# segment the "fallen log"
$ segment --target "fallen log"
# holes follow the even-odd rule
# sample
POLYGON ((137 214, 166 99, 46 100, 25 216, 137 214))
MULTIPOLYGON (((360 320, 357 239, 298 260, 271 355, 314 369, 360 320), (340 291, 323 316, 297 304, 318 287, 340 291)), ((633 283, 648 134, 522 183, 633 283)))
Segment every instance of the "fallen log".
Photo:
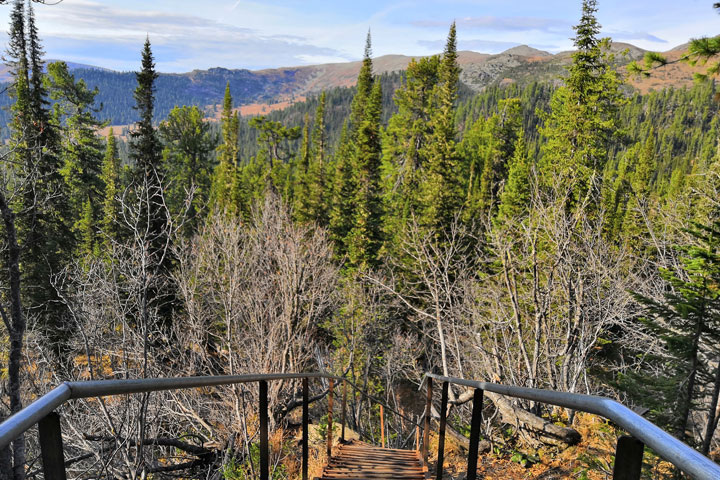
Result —
MULTIPOLYGON (((484 396, 490 400, 497 409, 503 422, 512 425, 533 435, 540 441, 544 443, 562 447, 574 446, 581 441, 581 435, 573 428, 556 425, 520 407, 516 406, 505 396, 485 391, 484 396)), ((456 401, 448 402, 453 406, 461 405, 472 399, 474 390, 468 390, 459 396, 456 401)))

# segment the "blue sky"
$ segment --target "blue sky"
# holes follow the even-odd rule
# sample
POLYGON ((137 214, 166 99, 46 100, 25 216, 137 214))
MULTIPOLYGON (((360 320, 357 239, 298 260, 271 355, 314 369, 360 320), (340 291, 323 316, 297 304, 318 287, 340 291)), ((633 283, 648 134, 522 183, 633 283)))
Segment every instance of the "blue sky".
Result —
MULTIPOLYGON (((459 49, 496 53, 516 45, 527 44, 553 53, 572 48, 573 27, 580 15, 580 0, 385 0, 324 1, 313 0, 64 0, 56 5, 36 5, 38 24, 48 58, 85 63, 118 70, 136 70, 139 66, 139 53, 146 35, 150 36, 159 71, 182 72, 213 67, 257 69, 354 60, 361 58, 366 31, 371 28, 374 55, 399 54, 421 56, 441 51, 451 21, 457 21, 459 49)), ((720 16, 713 11, 709 0, 599 0, 598 16, 604 35, 648 49, 665 51, 695 37, 720 34, 720 16)), ((0 22, 5 44, 10 6, 4 4, 0 9, 0 22)))

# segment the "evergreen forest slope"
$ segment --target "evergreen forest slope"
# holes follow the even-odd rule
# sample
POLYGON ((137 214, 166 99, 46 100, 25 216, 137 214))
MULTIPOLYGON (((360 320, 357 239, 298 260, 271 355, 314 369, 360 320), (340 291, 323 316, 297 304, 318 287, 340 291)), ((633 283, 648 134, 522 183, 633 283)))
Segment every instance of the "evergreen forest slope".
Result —
MULTIPOLYGON (((160 74, 157 83, 156 104, 157 120, 165 119, 172 108, 179 105, 193 105, 201 107, 212 113, 221 102, 226 84, 229 83, 237 105, 246 106, 241 112, 244 116, 277 110, 329 89, 354 86, 362 61, 259 70, 215 68, 179 74, 160 74)), ((571 61, 572 52, 562 52, 555 55, 523 45, 492 55, 470 51, 458 51, 458 64, 462 69, 460 81, 473 91, 478 92, 490 85, 516 83, 523 86, 533 82, 546 82, 557 83, 571 61)), ((102 106, 98 114, 99 119, 114 125, 127 125, 137 121, 132 98, 136 80, 134 72, 120 72, 69 62, 68 67, 78 79, 84 79, 90 88, 98 87, 97 103, 102 106)), ((638 78, 630 79, 628 83, 645 93, 653 89, 691 85, 695 69, 684 63, 674 63, 648 79, 638 78)), ((404 71, 413 57, 402 55, 386 55, 374 59, 375 73, 382 74, 404 71)), ((615 61, 621 67, 632 61, 641 59, 646 51, 629 44, 617 42, 610 47, 616 55, 615 61)), ((675 60, 685 50, 680 46, 665 53, 669 60, 675 60)), ((11 79, 6 65, 0 68, 0 81, 6 83, 11 79)), ((0 99, 0 106, 7 107, 11 102, 4 93, 0 99)), ((5 108, 0 114, 0 123, 7 124, 5 108)))

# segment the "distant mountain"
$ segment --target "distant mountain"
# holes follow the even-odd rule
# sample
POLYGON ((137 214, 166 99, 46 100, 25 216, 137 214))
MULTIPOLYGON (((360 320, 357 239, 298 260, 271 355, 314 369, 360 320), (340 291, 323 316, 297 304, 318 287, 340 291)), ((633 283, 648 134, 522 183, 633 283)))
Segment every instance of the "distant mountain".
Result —
MULTIPOLYGON (((100 70, 110 72, 112 72, 112 70, 101 67, 85 64, 73 62, 66 62, 70 71, 79 70, 79 69, 88 70, 100 70)), ((11 79, 10 71, 8 66, 0 63, 0 83, 9 82, 11 79)), ((48 59, 45 64, 53 63, 59 60, 53 59, 48 59)))
MULTIPOLYGON (((207 109, 212 115, 217 112, 216 106, 221 103, 226 83, 229 83, 236 104, 245 106, 240 110, 247 114, 261 113, 286 106, 328 89, 353 86, 362 62, 353 62, 259 70, 214 68, 179 74, 161 74, 157 80, 156 118, 164 118, 175 105, 196 105, 207 109)), ((461 81, 473 90, 478 91, 493 83, 526 83, 534 81, 558 82, 571 60, 572 51, 554 54, 523 45, 511 48, 499 54, 492 55, 469 51, 459 51, 458 62, 462 68, 461 81)), ((84 79, 90 87, 99 87, 98 102, 103 105, 100 117, 114 124, 130 124, 136 120, 132 95, 136 80, 133 72, 119 72, 71 62, 70 67, 77 77, 84 79)), ((669 73, 653 75, 650 79, 631 79, 630 83, 643 91, 668 86, 682 86, 691 84, 693 69, 686 64, 679 63, 666 67, 669 73)), ((375 72, 380 74, 405 70, 412 57, 400 55, 387 55, 373 59, 375 72)), ((620 67, 633 60, 641 59, 646 51, 629 44, 617 42, 611 46, 620 67)), ((685 49, 679 46, 666 53, 672 59, 681 56, 685 49)), ((9 80, 8 68, 0 69, 0 82, 9 80)), ((0 102, 7 104, 10 100, 3 98, 0 102)))

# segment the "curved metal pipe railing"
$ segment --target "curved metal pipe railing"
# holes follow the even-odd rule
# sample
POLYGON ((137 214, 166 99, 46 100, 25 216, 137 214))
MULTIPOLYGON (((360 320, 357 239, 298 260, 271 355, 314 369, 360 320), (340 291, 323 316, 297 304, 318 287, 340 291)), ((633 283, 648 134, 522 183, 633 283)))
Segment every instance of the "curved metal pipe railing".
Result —
MULTIPOLYGON (((720 466, 714 462, 636 413, 614 400, 605 397, 512 386, 442 376, 426 372, 426 378, 469 387, 481 392, 487 391, 507 396, 563 407, 598 415, 610 420, 627 432, 635 439, 651 449, 663 459, 673 464, 680 470, 698 480, 720 480, 720 466)), ((624 468, 638 472, 638 477, 642 459, 642 447, 637 451, 639 455, 632 459, 627 458, 626 452, 621 451, 622 446, 619 441, 616 453, 615 478, 632 478, 627 476, 619 477, 619 470, 624 468), (619 458, 623 462, 630 462, 618 465, 619 458)), ((482 404, 473 406, 482 409, 482 404)))
POLYGON ((265 381, 310 378, 322 378, 340 380, 343 378, 319 372, 314 373, 262 374, 167 378, 130 379, 126 380, 102 380, 75 382, 64 382, 19 412, 10 417, 0 425, 0 449, 4 448, 16 438, 57 408, 67 401, 73 399, 142 393, 158 391, 229 385, 265 381))
MULTIPOLYGON (((644 445, 650 448, 662 458, 672 463, 680 470, 698 480, 720 480, 720 466, 618 402, 604 397, 511 386, 456 378, 426 373, 428 391, 423 430, 423 457, 426 463, 431 413, 433 379, 443 383, 440 417, 440 434, 437 475, 441 479, 448 390, 448 384, 461 385, 475 389, 468 460, 468 480, 476 478, 477 457, 484 391, 558 406, 603 416, 633 436, 619 438, 615 459, 614 479, 639 479, 644 445)), ((255 382, 260 383, 261 443, 266 445, 261 452, 261 479, 268 479, 267 444, 267 381, 301 379, 303 388, 303 438, 307 439, 308 407, 308 379, 329 379, 329 413, 332 413, 333 382, 344 382, 397 415, 401 415, 380 400, 364 392, 346 378, 321 372, 311 373, 255 374, 246 375, 65 382, 0 424, 0 449, 7 447, 13 440, 36 424, 40 424, 41 449, 45 469, 62 469, 64 479, 64 465, 62 461, 62 442, 56 408, 73 399, 236 384, 255 382), (46 456, 47 451, 55 449, 56 456, 46 456)), ((307 441, 303 444, 303 478, 307 478, 307 441)), ((332 419, 328 426, 328 456, 331 452, 332 434, 332 419)), ((346 393, 344 386, 342 423, 344 436, 346 393)), ((411 419, 403 417, 416 425, 411 419)))

